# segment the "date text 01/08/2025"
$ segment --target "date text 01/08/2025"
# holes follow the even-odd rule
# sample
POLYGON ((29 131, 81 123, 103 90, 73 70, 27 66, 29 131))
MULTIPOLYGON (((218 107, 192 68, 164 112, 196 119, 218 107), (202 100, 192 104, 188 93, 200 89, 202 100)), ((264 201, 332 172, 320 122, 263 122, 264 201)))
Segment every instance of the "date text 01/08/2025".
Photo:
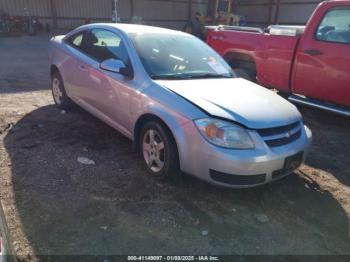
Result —
POLYGON ((219 261, 219 258, 216 256, 128 256, 128 261, 219 261))

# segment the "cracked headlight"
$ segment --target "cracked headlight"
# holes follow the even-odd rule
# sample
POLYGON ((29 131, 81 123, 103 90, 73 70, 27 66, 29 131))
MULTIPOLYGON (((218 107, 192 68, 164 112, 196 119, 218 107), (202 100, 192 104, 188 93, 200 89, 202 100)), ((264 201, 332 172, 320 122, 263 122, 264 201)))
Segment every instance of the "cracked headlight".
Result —
POLYGON ((194 121, 198 129, 203 137, 210 142, 218 146, 234 149, 254 149, 254 143, 247 130, 239 126, 232 123, 217 119, 211 118, 206 118, 204 119, 199 119, 194 121))

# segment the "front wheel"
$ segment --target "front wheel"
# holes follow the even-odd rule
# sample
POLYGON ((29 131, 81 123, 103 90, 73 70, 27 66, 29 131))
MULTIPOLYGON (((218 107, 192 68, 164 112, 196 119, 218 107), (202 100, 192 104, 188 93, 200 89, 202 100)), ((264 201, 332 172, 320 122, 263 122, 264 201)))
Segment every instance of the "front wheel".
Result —
POLYGON ((154 177, 158 179, 164 179, 169 177, 175 174, 178 170, 178 157, 177 148, 174 140, 172 136, 168 130, 164 125, 156 121, 152 121, 147 123, 143 126, 141 131, 140 146, 140 152, 143 157, 148 172, 154 177))
POLYGON ((65 90, 63 81, 61 75, 57 72, 52 74, 52 93, 54 101, 57 107, 61 109, 68 109, 72 107, 73 106, 73 102, 72 101, 67 95, 65 90))

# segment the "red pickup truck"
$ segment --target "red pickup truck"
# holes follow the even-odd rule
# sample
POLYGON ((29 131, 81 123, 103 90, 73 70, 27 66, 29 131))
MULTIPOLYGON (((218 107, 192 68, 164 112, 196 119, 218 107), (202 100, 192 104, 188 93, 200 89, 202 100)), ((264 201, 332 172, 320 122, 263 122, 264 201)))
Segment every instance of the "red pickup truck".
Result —
POLYGON ((317 107, 345 115, 350 117, 350 0, 329 0, 321 3, 314 12, 306 26, 270 26, 265 29, 246 27, 218 26, 208 27, 207 43, 223 56, 236 72, 242 76, 266 87, 276 89, 288 97, 292 101, 317 107))

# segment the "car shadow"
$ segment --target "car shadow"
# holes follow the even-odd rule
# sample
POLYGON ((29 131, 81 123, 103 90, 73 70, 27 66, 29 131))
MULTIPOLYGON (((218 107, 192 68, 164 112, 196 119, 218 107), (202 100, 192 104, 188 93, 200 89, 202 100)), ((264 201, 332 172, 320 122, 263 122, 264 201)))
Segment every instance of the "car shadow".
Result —
POLYGON ((233 190, 214 187, 186 175, 182 175, 174 182, 158 182, 147 175, 140 157, 131 151, 131 141, 82 110, 76 109, 63 114, 53 106, 44 106, 23 117, 7 135, 4 140, 6 150, 11 160, 10 182, 6 190, 13 192, 18 224, 12 221, 12 230, 22 229, 36 255, 83 254, 87 255, 144 254, 339 254, 350 254, 349 220, 343 208, 330 193, 308 185, 308 181, 296 174, 266 186, 243 190, 233 190), (94 161, 94 165, 85 165, 78 162, 80 156, 94 161))

